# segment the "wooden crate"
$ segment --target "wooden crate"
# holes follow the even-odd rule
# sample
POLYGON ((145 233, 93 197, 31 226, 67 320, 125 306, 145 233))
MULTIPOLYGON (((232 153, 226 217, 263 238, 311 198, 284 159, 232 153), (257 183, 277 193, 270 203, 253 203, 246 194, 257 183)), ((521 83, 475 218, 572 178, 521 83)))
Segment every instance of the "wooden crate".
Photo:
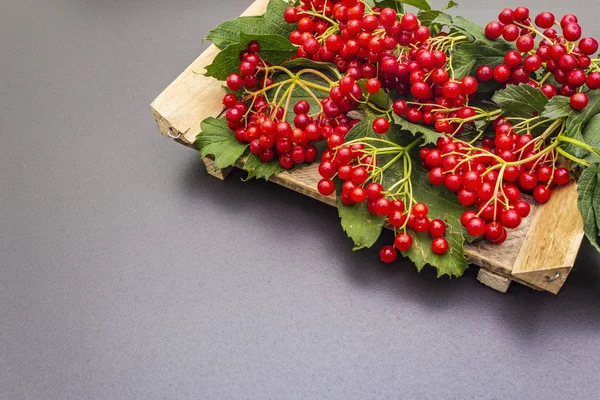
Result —
MULTIPOLYGON (((481 267, 478 276, 479 281, 496 290, 506 292, 512 281, 540 290, 557 294, 564 284, 571 271, 584 234, 582 220, 577 208, 577 196, 576 183, 555 190, 550 202, 541 206, 532 205, 532 212, 519 229, 509 232, 509 239, 499 247, 482 241, 466 245, 465 250, 469 262, 481 267)), ((170 85, 155 99, 151 106, 161 134, 189 147, 195 148, 194 141, 200 129, 200 122, 207 117, 220 115, 223 110, 221 100, 223 96, 222 83, 201 74, 220 51, 212 44, 170 85)), ((290 172, 285 172, 270 178, 273 182, 333 206, 337 203, 334 196, 325 197, 319 194, 316 188, 319 177, 317 165, 313 164, 290 172)), ((256 0, 242 15, 259 15, 264 13, 268 0, 256 0)), ((204 162, 209 173, 220 179, 225 179, 230 170, 215 170, 213 160, 205 157, 204 162)), ((236 167, 244 167, 242 162, 236 167)))

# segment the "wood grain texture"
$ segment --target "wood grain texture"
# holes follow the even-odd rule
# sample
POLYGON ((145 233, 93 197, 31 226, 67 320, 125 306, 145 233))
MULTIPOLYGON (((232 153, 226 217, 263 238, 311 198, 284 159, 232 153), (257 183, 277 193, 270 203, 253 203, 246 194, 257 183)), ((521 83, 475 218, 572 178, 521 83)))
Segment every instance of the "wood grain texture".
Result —
POLYGON ((582 219, 577 207, 577 186, 574 182, 566 186, 555 188, 550 202, 541 207, 535 215, 513 266, 513 275, 535 286, 556 294, 560 290, 573 267, 582 240, 584 235, 582 219))
POLYGON ((480 282, 491 288, 492 288, 502 293, 506 293, 508 291, 511 281, 509 278, 502 276, 496 274, 484 268, 480 268, 477 279, 480 282))
POLYGON ((214 159, 211 157, 204 157, 203 159, 207 172, 211 175, 221 180, 225 180, 229 174, 230 174, 233 169, 233 167, 231 167, 223 169, 216 169, 214 159))
MULTIPOLYGON (((482 266, 479 281, 501 292, 506 282, 514 281, 536 289, 558 293, 571 270, 583 237, 583 229, 580 215, 576 206, 577 200, 576 183, 556 191, 550 202, 541 206, 532 205, 532 213, 518 229, 510 232, 508 240, 500 246, 493 245, 481 240, 465 245, 465 253, 470 263, 482 266)), ((207 117, 218 116, 222 111, 222 83, 201 74, 219 51, 215 46, 211 46, 199 57, 170 85, 152 103, 151 108, 161 133, 189 147, 196 148, 193 144, 200 129, 200 122, 207 117)), ((334 196, 324 197, 315 189, 320 178, 317 165, 313 164, 274 176, 270 180, 275 183, 335 207, 336 201, 334 196)), ((243 15, 258 15, 265 11, 268 0, 256 0, 243 15)), ((208 173, 224 180, 230 170, 215 170, 213 159, 204 158, 208 173)), ((242 169, 243 159, 236 166, 242 169)))

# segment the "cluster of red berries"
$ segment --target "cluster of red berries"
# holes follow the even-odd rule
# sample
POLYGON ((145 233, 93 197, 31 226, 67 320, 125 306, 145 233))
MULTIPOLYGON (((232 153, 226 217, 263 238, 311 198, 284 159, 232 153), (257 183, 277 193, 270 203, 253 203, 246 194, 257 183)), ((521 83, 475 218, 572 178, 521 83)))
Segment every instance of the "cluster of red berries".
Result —
MULTIPOLYGON (((397 224, 402 223, 401 227, 405 226, 410 228, 419 233, 428 233, 432 238, 431 249, 434 254, 443 255, 449 251, 449 245, 448 240, 444 237, 447 228, 446 224, 443 220, 437 219, 430 220, 428 217, 428 207, 423 203, 416 203, 409 213, 395 209, 388 215, 388 221, 391 225, 394 221, 397 224)), ((404 231, 399 233, 395 236, 393 245, 387 245, 382 247, 379 254, 382 262, 387 263, 393 263, 397 258, 397 251, 409 251, 413 245, 413 236, 409 233, 404 231)))
MULTIPOLYGON (((451 46, 444 46, 445 33, 440 33, 437 38, 432 38, 429 28, 420 25, 418 18, 410 13, 399 15, 394 9, 374 7, 370 13, 365 14, 365 3, 355 0, 346 0, 336 2, 310 1, 286 10, 285 18, 288 23, 298 23, 298 30, 293 31, 290 37, 292 43, 300 45, 297 56, 332 62, 346 75, 340 82, 339 89, 333 90, 349 93, 357 80, 367 79, 366 90, 370 93, 377 93, 381 88, 395 90, 400 94, 412 94, 417 106, 413 107, 405 101, 396 101, 394 112, 413 123, 433 124, 438 132, 453 133, 462 128, 463 124, 449 122, 448 118, 469 118, 475 115, 472 109, 466 108, 448 115, 436 111, 449 108, 461 108, 467 103, 468 97, 477 91, 478 83, 474 77, 468 75, 460 80, 451 79, 447 49, 451 46), (331 30, 331 17, 339 24, 339 34, 331 30), (398 48, 407 49, 397 55, 398 48)), ((379 118, 372 124, 376 133, 386 133, 390 123, 384 118, 379 118)), ((332 98, 341 97, 338 93, 332 92, 332 98)), ((448 38, 448 44, 454 39, 448 38)))
POLYGON ((543 147, 536 149, 536 143, 530 134, 517 134, 509 123, 501 118, 494 122, 496 134, 495 138, 484 138, 480 149, 463 142, 447 137, 439 139, 435 148, 423 148, 420 153, 424 166, 429 169, 429 179, 433 185, 443 186, 456 193, 460 204, 466 207, 477 207, 477 211, 469 210, 464 212, 461 221, 470 235, 478 237, 483 235, 491 242, 497 244, 503 243, 507 236, 506 229, 516 229, 530 212, 530 204, 521 198, 522 192, 531 194, 538 203, 548 203, 554 186, 567 184, 570 180, 569 171, 564 167, 556 168, 554 152, 544 152, 543 147))
MULTIPOLYGON (((358 122, 349 118, 339 110, 341 106, 344 111, 356 108, 355 104, 340 103, 340 106, 328 99, 322 101, 323 111, 310 115, 310 104, 303 99, 293 105, 294 117, 293 126, 285 120, 287 110, 268 102, 264 95, 256 92, 273 84, 273 78, 264 73, 267 64, 259 57, 260 44, 252 41, 240 55, 240 74, 231 74, 227 79, 227 87, 234 92, 243 88, 250 92, 245 101, 239 99, 232 93, 224 95, 223 103, 226 108, 225 117, 237 140, 243 143, 249 143, 249 150, 258 156, 263 163, 277 159, 282 168, 291 169, 297 164, 314 162, 317 157, 317 150, 313 143, 322 141, 335 134, 342 137, 358 122)), ((363 91, 358 87, 359 99, 363 91)))
POLYGON ((437 132, 451 134, 460 133, 464 127, 465 123, 454 122, 450 120, 464 120, 475 116, 475 110, 466 106, 470 96, 474 95, 478 88, 478 81, 473 76, 466 76, 459 80, 452 80, 448 70, 450 61, 445 52, 438 50, 433 50, 429 47, 432 43, 427 41, 420 46, 409 51, 403 62, 398 66, 398 70, 403 72, 398 74, 400 85, 396 88, 400 94, 410 93, 414 101, 397 100, 393 106, 393 112, 412 123, 429 125, 433 125, 437 132), (455 109, 449 113, 444 110, 455 109))
POLYGON ((449 135, 453 135, 462 133, 467 125, 472 124, 477 114, 473 108, 465 105, 465 97, 461 95, 453 100, 443 96, 436 99, 435 104, 430 104, 410 106, 408 102, 404 100, 398 100, 394 102, 393 107, 394 113, 413 123, 433 126, 438 133, 444 133, 449 135))
MULTIPOLYGON (((431 33, 428 27, 420 25, 417 16, 411 13, 400 15, 393 9, 374 7, 366 14, 364 2, 357 0, 327 1, 312 0, 304 2, 297 7, 286 9, 285 18, 288 23, 297 23, 298 29, 293 31, 290 36, 291 42, 300 46, 297 56, 334 63, 341 72, 345 72, 355 80, 364 79, 379 78, 381 87, 388 89, 396 89, 401 95, 409 91, 411 73, 419 71, 422 73, 413 75, 413 79, 421 77, 418 81, 424 81, 425 72, 430 72, 447 64, 447 57, 445 52, 431 49, 431 33), (396 53, 398 48, 404 48, 408 50, 399 57, 396 53), (338 26, 331 26, 334 21, 338 26)), ((442 74, 438 73, 438 81, 442 82, 442 74)))
POLYGON ((477 78, 483 82, 493 79, 498 82, 512 84, 528 83, 535 87, 540 86, 530 75, 541 69, 553 75, 555 83, 543 83, 540 88, 549 99, 559 94, 570 97, 571 106, 576 110, 582 110, 589 102, 588 95, 582 91, 585 85, 592 90, 600 88, 600 72, 591 69, 593 61, 590 56, 598 51, 598 41, 591 37, 581 38, 582 30, 575 15, 567 14, 558 22, 551 12, 542 12, 531 21, 529 9, 525 7, 518 7, 514 9, 506 8, 499 13, 498 21, 490 22, 485 29, 486 36, 490 39, 495 40, 501 37, 508 42, 516 42, 516 50, 509 51, 505 56, 504 63, 492 68, 486 65, 478 67, 477 78), (535 39, 538 34, 542 39, 536 46, 535 39), (561 33, 554 29, 555 25, 561 27, 561 33), (534 25, 544 30, 539 31, 534 25))
MULTIPOLYGON (((360 104, 359 102, 363 96, 363 90, 357 82, 354 77, 347 74, 340 79, 337 85, 332 87, 330 91, 330 96, 322 101, 322 104, 325 115, 333 118, 339 114, 345 114, 357 108, 360 104)), ((387 133, 391 124, 385 117, 379 117, 374 120, 372 128, 376 133, 383 134, 387 133)), ((379 79, 375 78, 367 79, 366 88, 367 94, 376 94, 381 88, 381 83, 379 79)))
POLYGON ((240 61, 239 74, 233 73, 228 76, 226 83, 229 89, 233 91, 238 91, 243 88, 249 90, 255 89, 259 86, 270 86, 273 82, 272 77, 266 75, 263 68, 269 66, 259 55, 260 48, 260 43, 257 41, 252 41, 247 45, 247 49, 241 52, 239 56, 240 61))
POLYGON ((295 24, 299 27, 290 34, 290 42, 300 46, 297 56, 320 61, 333 62, 343 73, 351 68, 359 70, 363 78, 371 78, 377 76, 376 64, 384 61, 385 56, 392 56, 398 45, 405 46, 424 42, 431 36, 428 28, 420 25, 416 15, 409 13, 399 16, 395 10, 388 8, 373 7, 367 14, 365 10, 365 2, 357 0, 326 1, 318 0, 309 0, 301 3, 298 7, 285 10, 284 18, 288 23, 295 24))
MULTIPOLYGON (((333 180, 336 176, 342 181, 340 199, 345 205, 349 206, 366 202, 367 209, 374 215, 385 217, 387 221, 392 227, 404 230, 396 236, 394 244, 395 248, 401 251, 409 251, 413 244, 413 238, 405 229, 410 228, 419 233, 429 232, 432 238, 432 250, 435 254, 444 255, 449 249, 448 240, 444 237, 446 230, 446 223, 441 220, 429 220, 428 215, 428 207, 423 203, 415 203, 409 211, 402 200, 386 195, 384 187, 374 180, 373 170, 377 162, 361 142, 344 146, 343 137, 333 143, 329 142, 329 149, 322 154, 321 162, 318 169, 322 178, 318 184, 318 191, 326 197, 336 192, 333 180)), ((397 256, 396 250, 392 247, 391 252, 387 246, 382 249, 381 258, 383 262, 393 262, 397 256)))

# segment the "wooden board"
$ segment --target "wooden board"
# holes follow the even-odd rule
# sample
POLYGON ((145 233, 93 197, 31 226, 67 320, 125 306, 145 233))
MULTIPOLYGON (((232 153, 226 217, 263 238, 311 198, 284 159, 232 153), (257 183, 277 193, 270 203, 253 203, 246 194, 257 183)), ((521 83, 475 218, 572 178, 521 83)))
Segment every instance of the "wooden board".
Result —
MULTIPOLYGON (((564 284, 574 265, 575 259, 583 237, 583 223, 577 208, 577 195, 576 184, 572 183, 555 191, 553 197, 547 204, 539 206, 532 205, 532 213, 517 230, 510 231, 508 241, 498 246, 481 241, 466 245, 465 250, 469 262, 482 267, 478 279, 483 283, 504 293, 512 280, 535 289, 557 294, 564 284)), ((221 102, 223 96, 222 83, 203 75, 206 66, 210 64, 220 50, 212 44, 172 83, 154 101, 151 106, 161 134, 193 148, 193 144, 200 129, 200 122, 209 116, 217 117, 223 110, 221 102)), ((333 206, 337 205, 334 196, 321 196, 315 188, 320 178, 317 170, 318 166, 314 164, 274 176, 270 180, 275 183, 333 206)), ((265 11, 268 0, 257 0, 241 15, 259 15, 265 11)), ((215 170, 213 160, 205 157, 206 171, 220 179, 225 179, 230 170, 215 170)), ((236 167, 243 167, 242 162, 236 167)))

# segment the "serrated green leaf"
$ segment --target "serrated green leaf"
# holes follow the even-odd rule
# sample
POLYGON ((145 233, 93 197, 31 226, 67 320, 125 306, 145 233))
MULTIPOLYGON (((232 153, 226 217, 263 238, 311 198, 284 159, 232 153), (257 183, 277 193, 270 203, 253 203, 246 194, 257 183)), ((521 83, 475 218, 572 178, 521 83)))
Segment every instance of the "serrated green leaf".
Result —
POLYGON ((542 114, 542 117, 552 119, 556 119, 566 117, 570 114, 573 110, 570 104, 569 98, 562 96, 555 96, 548 102, 542 114))
POLYGON ((395 9, 398 13, 403 14, 404 14, 404 7, 402 3, 400 1, 396 0, 376 0, 369 6, 378 6, 382 8, 390 8, 395 9))
POLYGON ((251 153, 248 157, 244 165, 243 169, 247 171, 248 173, 246 180, 253 179, 251 178, 269 180, 272 176, 286 171, 279 163, 277 160, 271 161, 267 163, 263 163, 260 159, 256 154, 251 153))
POLYGON ((445 26, 451 26, 452 22, 452 17, 448 14, 444 13, 444 11, 453 8, 458 6, 458 3, 451 0, 446 5, 443 11, 439 10, 421 10, 417 15, 418 18, 422 25, 431 28, 435 27, 438 31, 445 26))
POLYGON ((427 264, 434 266, 438 271, 438 277, 445 275, 457 277, 462 276, 469 266, 464 253, 464 230, 460 222, 460 218, 465 209, 458 202, 455 196, 443 187, 436 187, 430 184, 426 171, 419 167, 413 167, 412 177, 413 187, 413 196, 416 201, 426 203, 429 209, 429 219, 440 219, 446 222, 447 232, 445 236, 449 243, 449 252, 442 256, 434 254, 430 247, 433 240, 429 234, 419 234, 413 235, 413 247, 408 252, 402 253, 413 261, 419 271, 427 264))
POLYGON ((454 73, 454 79, 461 79, 466 76, 471 75, 477 63, 478 51, 477 46, 469 43, 465 43, 452 51, 451 56, 452 66, 454 73))
MULTIPOLYGON (((378 108, 382 110, 389 110, 392 106, 392 101, 390 97, 385 90, 381 89, 375 94, 369 94, 368 101, 372 104, 378 108)), ((366 85, 367 79, 362 79, 358 82, 364 94, 368 94, 366 89, 366 85)))
MULTIPOLYGON (((477 92, 479 94, 486 94, 489 96, 489 100, 491 100, 491 95, 502 88, 502 84, 499 83, 492 79, 493 80, 491 80, 487 82, 479 82, 477 92)), ((483 99, 483 96, 478 98, 483 99)))
POLYGON ((418 18, 421 24, 421 25, 426 26, 431 28, 434 20, 439 17, 442 12, 438 10, 431 10, 427 11, 420 11, 417 15, 418 18))
POLYGON ((420 10, 423 10, 428 11, 432 9, 431 4, 429 0, 396 0, 401 3, 412 6, 420 10))
POLYGON ((300 57, 285 62, 280 65, 291 70, 298 68, 309 68, 319 70, 326 73, 329 78, 337 80, 343 76, 334 64, 327 62, 318 62, 306 58, 300 57))
MULTIPOLYGON (((482 65, 488 65, 492 67, 502 64, 506 53, 515 47, 514 45, 502 40, 498 40, 494 41, 487 38, 483 28, 469 20, 460 16, 453 19, 441 15, 434 22, 442 22, 446 25, 451 27, 451 31, 465 35, 470 43, 459 43, 451 52, 452 64, 456 80, 468 75, 473 75, 478 67, 482 65), (443 17, 444 21, 438 21, 443 17)), ((483 88, 477 92, 484 92, 483 88)))
POLYGON ((590 167, 585 169, 578 180, 578 207, 583 219, 585 235, 593 246, 600 252, 600 187, 599 183, 600 179, 600 170, 599 165, 595 164, 590 167))
MULTIPOLYGON (((430 218, 442 219, 447 223, 448 229, 446 236, 451 246, 449 253, 443 256, 436 255, 431 249, 432 238, 427 234, 417 234, 411 231, 413 238, 413 248, 404 254, 414 262, 419 271, 427 264, 431 265, 438 269, 438 275, 461 276, 468 266, 464 253, 464 242, 463 229, 460 223, 460 217, 464 209, 458 202, 455 196, 444 188, 432 186, 429 182, 426 171, 414 165, 414 159, 411 179, 414 199, 428 204, 430 218)), ((401 130, 398 125, 392 125, 388 133, 384 135, 379 135, 373 132, 371 126, 374 116, 362 121, 351 130, 346 137, 348 141, 364 137, 376 137, 404 145, 408 145, 414 138, 411 133, 401 130)), ((368 237, 372 243, 376 241, 380 233, 383 222, 377 220, 375 225, 372 221, 369 225, 357 225, 352 229, 345 229, 354 236, 358 237, 362 240, 356 246, 360 248, 365 241, 364 236, 368 237)), ((398 160, 389 167, 384 174, 382 184, 388 189, 404 177, 404 165, 402 160, 398 160)), ((339 205, 344 208, 343 213, 361 213, 361 217, 370 217, 371 215, 363 205, 353 210, 351 206, 339 205)), ((379 165, 385 165, 394 158, 389 155, 378 158, 379 165)), ((384 143, 371 143, 376 147, 388 145, 384 143)))
POLYGON ((451 27, 452 31, 464 34, 471 43, 469 44, 459 44, 452 53, 453 58, 456 52, 461 59, 461 63, 463 66, 463 70, 467 70, 471 63, 472 65, 470 73, 473 74, 478 67, 482 65, 487 65, 494 67, 503 63, 505 54, 509 51, 515 48, 513 43, 509 43, 503 40, 491 40, 486 37, 484 28, 463 17, 460 16, 453 19, 451 27), (475 63, 471 61, 474 57, 475 63))
POLYGON ((456 7, 460 6, 459 5, 458 3, 451 0, 450 0, 445 7, 444 10, 447 10, 456 7))
POLYGON ((234 165, 239 158, 243 155, 248 145, 239 142, 235 137, 233 133, 229 128, 225 119, 218 119, 210 117, 201 122, 201 132, 196 139, 196 144, 199 149, 203 157, 210 155, 215 156, 215 169, 222 169, 234 165))
POLYGON ((226 80, 230 74, 237 71, 240 64, 239 57, 239 53, 247 48, 248 43, 256 39, 261 45, 260 55, 262 59, 267 62, 273 64, 279 64, 288 59, 296 52, 296 47, 290 43, 287 38, 277 35, 252 35, 241 32, 239 42, 232 44, 217 54, 212 64, 206 67, 206 76, 210 76, 222 81, 226 80))
POLYGON ((373 246, 379 237, 383 228, 385 218, 372 214, 367 210, 365 202, 349 206, 344 205, 338 197, 338 211, 342 227, 348 236, 353 240, 354 244, 353 250, 356 251, 365 248, 369 248, 373 246))
MULTIPOLYGON (((468 40, 472 42, 477 41, 482 41, 480 42, 490 41, 485 35, 484 28, 466 18, 461 16, 458 16, 453 19, 452 28, 462 33, 470 39, 468 40)), ((498 41, 499 43, 502 41, 498 41)))
MULTIPOLYGON (((596 115, 600 113, 600 93, 597 91, 588 92, 589 102, 588 106, 581 111, 573 111, 569 114, 564 135, 565 135, 574 139, 585 142, 585 139, 583 135, 583 130, 591 119, 596 115)), ((586 156, 588 152, 574 145, 570 145, 565 148, 565 150, 579 158, 582 158, 586 156)))
POLYGON ((505 54, 512 48, 505 42, 476 39, 473 43, 463 43, 455 47, 451 53, 452 61, 452 65, 455 72, 455 78, 459 79, 467 75, 473 75, 478 67, 482 65, 487 65, 494 67, 503 63, 505 54))
POLYGON ((452 16, 449 15, 449 14, 441 12, 431 23, 430 26, 436 25, 449 27, 452 26, 453 20, 452 16))
MULTIPOLYGON (((385 218, 371 214, 366 208, 366 203, 358 204, 351 206, 344 205, 339 198, 341 184, 338 183, 338 210, 342 226, 347 235, 354 241, 354 251, 366 248, 370 248, 378 239, 384 226, 385 218)), ((346 141, 367 137, 376 137, 395 142, 401 141, 400 132, 397 127, 392 126, 387 134, 383 135, 376 134, 372 129, 372 123, 374 118, 370 117, 363 120, 353 127, 347 135, 346 141)))
MULTIPOLYGON (((401 145, 407 145, 416 139, 415 138, 414 134, 406 130, 402 130, 400 126, 396 124, 391 124, 389 130, 386 134, 382 135, 375 133, 372 128, 372 124, 376 116, 369 116, 362 120, 349 131, 345 138, 346 142, 365 137, 373 137, 386 140, 401 145)), ((379 144, 373 144, 377 147, 379 144)))
POLYGON ((503 116, 526 118, 531 118, 533 113, 541 114, 544 110, 548 102, 547 98, 539 88, 535 88, 526 84, 521 84, 517 86, 511 84, 503 90, 496 92, 492 99, 497 104, 501 107, 503 116))
POLYGON ((422 134, 424 138, 424 145, 431 144, 435 144, 440 137, 443 137, 443 134, 439 133, 433 129, 424 125, 412 123, 401 117, 395 114, 393 115, 394 123, 398 125, 402 129, 406 130, 410 132, 414 135, 422 134))
MULTIPOLYGON (((311 113, 315 113, 320 107, 313 97, 303 88, 301 86, 295 85, 290 96, 290 108, 303 99, 308 102, 310 106, 311 113)), ((279 91, 276 101, 284 106, 287 101, 286 92, 290 88, 291 84, 288 83, 283 85, 279 91)), ((317 84, 327 86, 327 84, 319 78, 313 75, 305 74, 301 76, 303 81, 317 84)), ((329 92, 311 88, 310 89, 319 100, 329 95, 329 92)), ((288 75, 284 73, 281 73, 274 76, 273 81, 276 83, 289 79, 288 75)), ((267 97, 272 101, 275 101, 275 96, 278 90, 277 88, 273 88, 266 93, 267 97)), ((291 109, 286 115, 286 121, 292 124, 295 116, 291 109)))
POLYGON ((210 40, 218 47, 223 49, 240 41, 240 31, 249 34, 279 35, 287 38, 292 31, 297 27, 293 24, 289 24, 284 20, 283 15, 286 8, 291 5, 281 0, 270 0, 266 12, 263 16, 240 17, 222 24, 212 30, 206 39, 210 40))
MULTIPOLYGON (((582 134, 583 140, 586 144, 595 148, 600 149, 600 114, 596 114, 588 121, 584 129, 582 134)), ((593 153, 589 153, 585 159, 590 162, 594 162, 596 163, 600 162, 598 156, 593 153)))

